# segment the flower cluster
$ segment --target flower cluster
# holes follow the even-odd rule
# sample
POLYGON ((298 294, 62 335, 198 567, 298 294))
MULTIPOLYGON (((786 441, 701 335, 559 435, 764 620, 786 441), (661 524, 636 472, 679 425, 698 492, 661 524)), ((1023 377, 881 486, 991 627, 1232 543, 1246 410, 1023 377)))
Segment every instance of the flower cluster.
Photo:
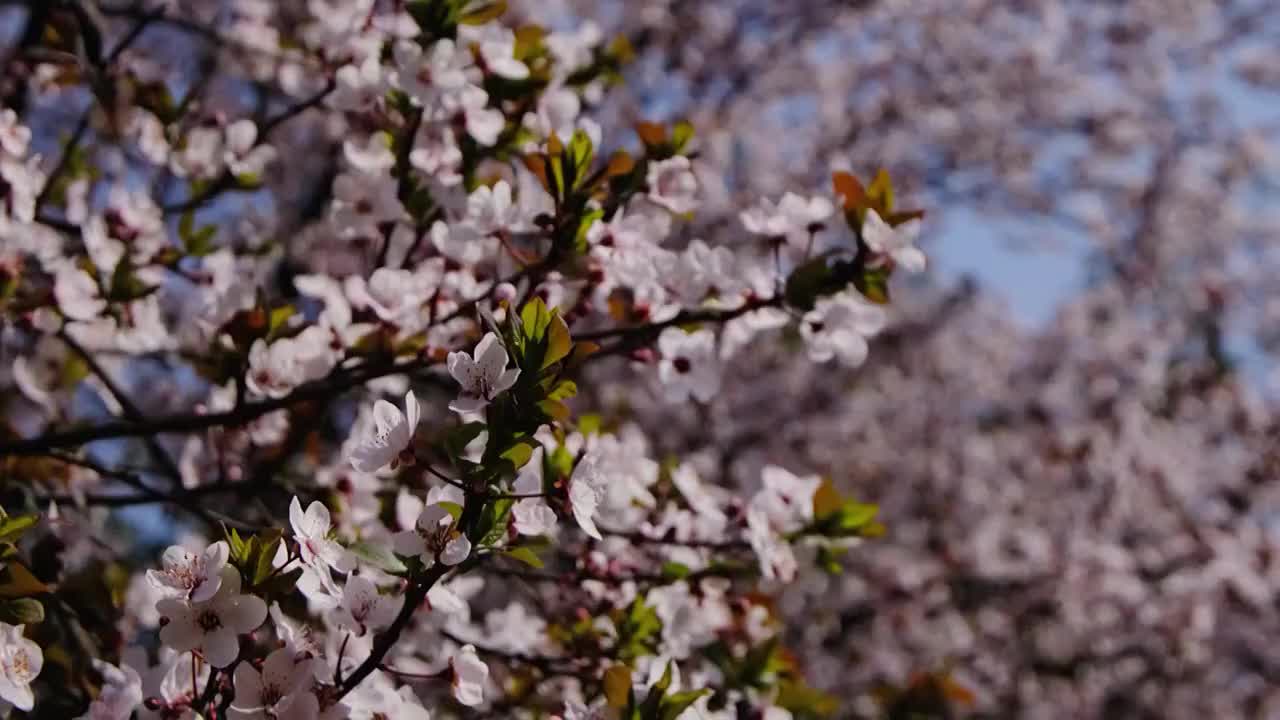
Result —
POLYGON ((234 2, 228 36, 164 3, 138 14, 112 8, 102 28, 77 20, 86 52, 122 29, 112 72, 85 79, 107 119, 76 132, 48 176, 28 150, 32 133, 15 112, 0 114, 1 231, 52 238, 51 244, 5 240, 2 309, 17 320, 2 342, 26 345, 11 373, 30 411, 0 438, 15 475, 35 478, 17 501, 32 511, 0 523, 3 558, 16 558, 0 577, 0 610, 41 630, 0 625, 0 697, 25 710, 42 701, 64 716, 282 720, 465 717, 471 708, 521 717, 784 718, 826 713, 831 702, 789 659, 782 613, 767 600, 811 565, 829 570, 861 539, 881 532, 874 507, 842 496, 830 480, 763 462, 732 472, 643 419, 656 408, 709 415, 738 394, 734 370, 759 358, 763 344, 804 347, 785 361, 829 371, 866 364, 873 340, 889 323, 887 284, 897 271, 921 272, 920 213, 895 211, 893 186, 883 170, 865 186, 852 173, 835 173, 831 188, 761 199, 728 217, 732 243, 700 222, 709 171, 690 123, 642 123, 617 133, 599 106, 634 52, 624 37, 608 41, 595 25, 559 32, 502 17, 506 3, 474 0, 315 2, 271 6, 234 2), (189 82, 175 98, 170 75, 132 44, 163 29, 203 30, 219 43, 210 62, 236 64, 228 88, 189 82), (103 539, 112 521, 144 536, 135 554, 103 539), (98 599, 71 597, 80 587, 99 591, 119 620, 94 627, 98 599), (71 641, 102 656, 91 663, 64 663, 71 641), (108 507, 162 507, 170 516, 115 514, 108 507), (43 648, 60 661, 41 678, 43 648), (61 682, 78 689, 66 698, 50 691, 61 682))

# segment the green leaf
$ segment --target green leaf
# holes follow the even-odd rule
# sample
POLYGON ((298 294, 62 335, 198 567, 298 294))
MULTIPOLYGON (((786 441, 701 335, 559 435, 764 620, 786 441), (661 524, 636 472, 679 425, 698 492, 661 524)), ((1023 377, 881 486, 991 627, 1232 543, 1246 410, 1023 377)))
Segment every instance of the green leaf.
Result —
POLYGON ((133 264, 129 256, 125 255, 118 262, 112 273, 109 291, 109 299, 125 302, 143 298, 157 288, 145 285, 137 275, 133 264))
POLYGON ((694 135, 694 128, 692 124, 687 121, 680 121, 673 126, 672 131, 671 142, 676 153, 681 153, 694 135))
POLYGON ((42 602, 30 597, 10 600, 0 604, 0 620, 13 625, 38 624, 44 620, 45 614, 42 602))
POLYGON ((597 414, 585 414, 579 416, 577 422, 577 430, 584 436, 589 436, 599 433, 603 422, 601 416, 597 414))
POLYGON ((189 255, 196 256, 204 256, 210 254, 214 248, 212 241, 217 232, 217 226, 212 224, 205 225, 197 229, 195 223, 194 211, 189 210, 180 217, 178 229, 184 252, 189 255))
POLYGON ((659 716, 660 720, 674 720, 700 698, 710 693, 708 689, 697 690, 675 693, 665 698, 662 702, 659 716))
POLYGON ((573 176, 571 186, 574 190, 579 188, 588 174, 588 170, 594 158, 594 147, 589 137, 584 130, 576 130, 570 140, 567 155, 573 169, 573 176))
POLYGON ((491 546, 501 541, 506 535, 509 516, 515 500, 508 498, 503 498, 494 501, 486 506, 481 516, 478 533, 481 538, 479 545, 483 547, 491 546))
POLYGON ((793 307, 803 310, 809 310, 813 308, 817 298, 821 295, 831 280, 832 272, 825 257, 817 257, 803 264, 790 273, 786 281, 784 295, 787 303, 793 307))
POLYGON ((81 356, 73 354, 68 354, 59 372, 58 380, 60 387, 67 388, 73 387, 82 380, 90 375, 91 372, 88 364, 81 356))
POLYGON ((688 566, 677 562, 667 562, 662 565, 661 572, 662 577, 667 580, 678 580, 687 577, 691 571, 688 566))
POLYGON ((292 304, 287 304, 282 306, 274 308, 270 311, 268 323, 268 342, 274 341, 287 327, 288 320, 296 314, 296 310, 292 304))
POLYGON ((241 537, 236 529, 232 528, 229 529, 224 526, 224 534, 226 538, 230 549, 229 556, 230 562, 234 565, 239 565, 247 556, 248 546, 245 540, 241 537))
POLYGON ((558 312, 553 312, 546 329, 547 347, 541 365, 543 369, 559 361, 568 355, 572 348, 572 339, 567 325, 558 312))
POLYGON ((879 510, 878 505, 861 503, 849 501, 841 509, 839 519, 839 529, 846 531, 856 531, 876 520, 879 510))
POLYGON ((507 10, 507 0, 490 0, 470 9, 465 10, 458 18, 459 24, 472 25, 484 25, 502 16, 507 10))
POLYGON ((291 570, 277 574, 255 588, 256 592, 266 596, 286 596, 294 591, 298 581, 303 573, 303 568, 297 567, 291 570))
POLYGON ((893 185, 887 170, 881 168, 866 191, 870 207, 877 209, 878 213, 883 217, 893 212, 894 204, 894 192, 893 185))
POLYGON ((830 575, 838 575, 842 574, 844 569, 840 562, 839 554, 830 547, 824 546, 819 546, 815 560, 816 564, 825 572, 830 575))
POLYGON ((619 663, 611 666, 605 671, 603 679, 604 690, 609 708, 622 709, 628 705, 632 693, 631 668, 624 664, 619 663))
POLYGON ((548 418, 563 422, 567 421, 571 414, 567 405, 557 400, 548 399, 538 403, 538 407, 548 418))
POLYGON ((463 510, 462 506, 457 503, 448 501, 439 501, 438 505, 450 513, 453 518, 455 523, 460 519, 463 510))
POLYGON ((38 515, 32 514, 7 516, 0 520, 0 542, 12 542, 22 535, 26 530, 35 525, 38 519, 38 515))
POLYGON ((576 384, 573 381, 565 379, 557 383, 547 397, 548 400, 558 401, 568 399, 576 396, 578 391, 576 384))
POLYGON ((655 691, 659 694, 664 694, 669 687, 673 677, 673 662, 669 660, 665 666, 663 674, 656 684, 651 688, 651 692, 655 691))
POLYGON ((502 553, 525 564, 535 568, 543 568, 544 564, 540 557, 530 548, 526 546, 521 546, 508 549, 502 553))
POLYGON ((650 689, 640 709, 641 716, 646 720, 659 720, 662 705, 667 690, 670 686, 673 678, 673 662, 668 659, 661 677, 650 689))
POLYGON ((535 297, 524 305, 520 314, 520 318, 523 325, 523 331, 522 335, 527 341, 540 342, 545 338, 547 329, 551 323, 551 313, 543 300, 539 297, 535 297))
POLYGON ((865 269, 854 277, 854 285, 864 297, 876 304, 887 304, 890 299, 888 286, 889 270, 883 267, 865 269))
POLYGON ((363 562, 371 566, 393 574, 403 572, 407 569, 404 563, 398 559, 392 550, 384 545, 361 541, 353 544, 348 548, 350 552, 363 562))
POLYGON ((470 422, 449 430, 444 439, 444 444, 446 451, 452 459, 456 460, 464 455, 467 446, 486 430, 485 424, 481 422, 470 422))
POLYGON ((600 208, 595 208, 583 213, 579 221, 578 227, 574 239, 574 251, 580 254, 585 254, 588 249, 587 236, 592 226, 604 216, 604 210, 600 208))
POLYGON ((510 462, 515 469, 520 469, 528 462, 532 455, 534 447, 528 441, 520 441, 512 446, 502 453, 500 457, 510 462))
POLYGON ((548 458, 548 465, 554 477, 568 478, 572 473, 574 462, 574 457, 565 446, 560 445, 552 452, 548 458))
POLYGON ((779 706, 790 711, 794 714, 827 717, 836 713, 839 708, 839 702, 836 697, 810 687, 802 683, 788 680, 783 680, 779 685, 775 703, 779 706))
POLYGON ((245 569, 248 573, 249 585, 255 586, 267 580, 272 574, 274 570, 273 562, 282 542, 282 530, 272 528, 254 537, 251 542, 252 550, 250 557, 245 569))
POLYGON ((618 629, 618 658, 627 661, 653 653, 663 624, 651 606, 646 605, 642 597, 636 597, 616 624, 618 629))

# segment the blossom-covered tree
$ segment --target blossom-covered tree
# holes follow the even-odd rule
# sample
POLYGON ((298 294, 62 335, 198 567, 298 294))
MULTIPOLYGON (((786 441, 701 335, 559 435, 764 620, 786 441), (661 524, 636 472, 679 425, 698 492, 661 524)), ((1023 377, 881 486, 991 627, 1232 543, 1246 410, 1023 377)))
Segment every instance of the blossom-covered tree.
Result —
POLYGON ((1274 711, 1274 549, 1275 410, 1235 360, 1274 349, 1269 158, 1275 127, 1238 112, 1227 81, 1266 87, 1270 54, 1257 44, 1280 13, 1268 3, 919 2, 364 0, 55 0, 0 7, 13 31, 3 54, 0 124, 0 418, 0 699, 44 718, 785 718, 951 715, 1230 717, 1274 711), (928 223, 905 199, 990 216, 1013 213, 1091 237, 1098 270, 1045 329, 1025 330, 983 296, 930 274, 928 223))
POLYGON ((842 497, 830 480, 765 466, 759 491, 740 495, 694 458, 660 456, 638 416, 581 388, 625 384, 679 408, 712 408, 736 357, 790 332, 816 361, 860 365, 884 323, 885 288, 897 265, 921 266, 913 241, 921 213, 895 211, 890 175, 839 173, 823 190, 742 205, 740 238, 692 239, 707 166, 690 123, 600 124, 633 51, 626 36, 522 23, 488 0, 358 2, 101 5, 67 2, 26 9, 9 67, 14 81, 4 115, 4 345, 13 351, 4 437, 5 636, 0 639, 0 697, 40 717, 307 718, 529 716, 658 718, 821 715, 836 709, 784 647, 785 618, 768 596, 812 566, 812 545, 829 565, 857 539, 880 532, 875 507, 842 497), (68 135, 31 130, 59 111, 78 116, 68 135))

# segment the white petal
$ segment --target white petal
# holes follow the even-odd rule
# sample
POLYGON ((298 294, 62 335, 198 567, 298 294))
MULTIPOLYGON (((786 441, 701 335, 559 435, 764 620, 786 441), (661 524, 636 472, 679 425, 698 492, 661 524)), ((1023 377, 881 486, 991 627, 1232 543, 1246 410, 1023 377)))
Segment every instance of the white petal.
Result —
POLYGON ((521 372, 521 368, 513 368, 503 373, 492 387, 492 391, 495 395, 512 387, 516 382, 521 372))
POLYGON ((262 696, 263 684, 262 675, 249 663, 242 662, 238 665, 234 674, 235 697, 231 708, 243 711, 252 711, 260 708, 262 704, 262 696))
POLYGON ((385 400, 380 399, 374 404, 373 414, 378 434, 389 434, 393 428, 404 423, 405 417, 396 406, 385 400))
POLYGON ((350 461, 353 468, 359 472, 368 473, 375 473, 387 466, 398 454, 398 450, 394 450, 385 445, 364 444, 352 451, 350 461))
POLYGON ((237 634, 229 628, 222 627, 207 634, 204 638, 202 650, 206 660, 213 666, 217 668, 224 668, 233 663, 239 654, 239 642, 237 634))
POLYGON ((927 262, 927 258, 925 254, 917 248, 913 247, 905 247, 895 252, 894 257, 895 261, 905 270, 912 273, 922 272, 926 268, 927 262))
POLYGON ((414 393, 410 390, 405 396, 406 416, 407 425, 411 435, 414 432, 420 420, 420 407, 418 402, 414 393))
POLYGON ((252 595, 245 595, 239 597, 233 606, 226 611, 222 613, 223 622, 235 632, 242 634, 251 632, 260 626, 266 619, 268 612, 265 602, 259 597, 252 595))
POLYGON ((398 554, 411 557, 423 555, 426 551, 425 543, 423 539, 417 532, 411 530, 407 530, 398 533, 393 536, 393 548, 398 554))
POLYGON ((485 399, 472 395, 463 394, 450 403, 449 408, 455 412, 462 414, 467 413, 476 412, 484 408, 489 403, 485 399))
POLYGON ((469 555, 471 551, 471 541, 464 535, 460 535, 447 543, 441 554, 440 558, 443 563, 450 566, 456 565, 466 559, 469 555))
POLYGON ((477 345, 474 351, 475 363, 480 369, 484 377, 496 378, 506 366, 508 358, 507 353, 495 333, 490 332, 485 335, 477 345))

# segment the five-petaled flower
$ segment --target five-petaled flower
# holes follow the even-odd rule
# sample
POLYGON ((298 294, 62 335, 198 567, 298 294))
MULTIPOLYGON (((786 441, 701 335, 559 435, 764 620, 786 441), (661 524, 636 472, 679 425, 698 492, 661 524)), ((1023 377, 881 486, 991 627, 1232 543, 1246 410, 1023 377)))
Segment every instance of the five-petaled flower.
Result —
POLYGON ((393 539, 395 552, 408 556, 418 556, 426 568, 433 566, 437 559, 445 565, 457 565, 469 556, 472 544, 466 535, 455 527, 455 518, 448 508, 439 503, 433 503, 424 507, 417 520, 414 529, 397 533, 393 539))
POLYGON ((665 160, 650 163, 647 170, 648 198, 655 203, 678 215, 682 215, 692 212, 697 206, 698 182, 692 170, 689 157, 675 156, 665 160))
POLYGON ((410 390, 405 397, 405 413, 401 412, 396 406, 385 400, 378 400, 373 407, 374 426, 369 434, 351 454, 351 464, 357 471, 373 473, 389 467, 393 471, 403 464, 411 464, 414 460, 411 446, 420 416, 420 408, 415 395, 410 390))
POLYGON ((329 511, 321 502, 313 501, 304 513, 298 499, 293 497, 290 507, 290 520, 302 561, 316 569, 322 577, 328 577, 330 568, 343 572, 349 572, 354 564, 350 555, 342 545, 330 537, 331 527, 331 520, 329 511))
POLYGON ((43 653, 38 645, 23 635, 23 626, 19 625, 15 626, 0 622, 0 698, 25 711, 31 710, 34 705, 34 697, 29 684, 39 675, 43 665, 43 653))
POLYGON ((920 233, 922 224, 917 217, 895 227, 890 225, 874 210, 868 210, 862 226, 862 236, 868 247, 877 254, 890 258, 894 264, 912 273, 918 273, 925 269, 927 262, 926 255, 914 245, 920 233))
POLYGON ((338 627, 350 630, 357 636, 363 636, 366 632, 384 627, 390 624, 402 605, 402 598, 394 597, 380 594, 376 585, 366 577, 358 575, 351 575, 344 586, 341 605, 335 611, 334 621, 338 627))
POLYGON ((507 369, 508 359, 507 351, 494 333, 488 333, 477 345, 472 355, 462 352, 450 352, 447 362, 449 372, 462 388, 460 395, 448 407, 459 413, 475 412, 483 408, 499 394, 513 386, 521 373, 519 368, 507 369))
POLYGON ((451 685, 454 697, 460 704, 471 707, 477 706, 483 702, 483 690, 488 678, 489 670, 487 666, 478 656, 474 646, 466 645, 450 659, 450 663, 453 673, 451 685))
POLYGON ((266 657, 259 672, 251 663, 239 663, 234 674, 235 695, 228 715, 233 720, 310 720, 319 717, 320 706, 318 698, 312 690, 315 660, 308 657, 298 659, 292 650, 283 646, 266 657))
POLYGON ((658 344, 662 359, 659 368, 659 375, 666 398, 669 402, 682 402, 691 396, 704 403, 709 401, 719 392, 721 383, 721 365, 715 349, 715 335, 709 330, 704 329, 689 333, 677 328, 666 328, 659 337, 658 344))
POLYGON ((191 602, 177 598, 161 599, 156 606, 162 618, 161 642, 179 652, 199 651, 210 664, 218 668, 226 667, 236 660, 239 653, 239 636, 254 631, 267 618, 267 605, 258 596, 241 594, 241 580, 239 572, 232 566, 222 567, 220 588, 211 598, 203 602, 191 602))
POLYGON ((208 601, 219 589, 222 582, 221 571, 228 561, 229 547, 223 540, 212 544, 201 554, 194 553, 180 546, 170 546, 164 553, 161 560, 162 570, 147 570, 147 577, 151 584, 172 596, 196 602, 208 601))

